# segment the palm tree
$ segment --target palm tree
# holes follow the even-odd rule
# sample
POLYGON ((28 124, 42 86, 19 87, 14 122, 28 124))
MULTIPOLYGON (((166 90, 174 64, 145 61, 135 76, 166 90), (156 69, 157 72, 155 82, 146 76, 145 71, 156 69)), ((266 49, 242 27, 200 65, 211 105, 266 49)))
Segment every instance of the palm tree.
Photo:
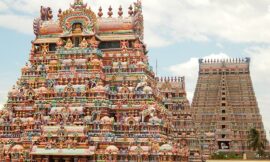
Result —
POLYGON ((257 152, 260 156, 264 154, 265 144, 264 145, 265 141, 261 139, 261 135, 260 135, 259 131, 254 128, 251 128, 249 132, 248 139, 248 143, 249 149, 250 147, 253 151, 257 151, 257 152))

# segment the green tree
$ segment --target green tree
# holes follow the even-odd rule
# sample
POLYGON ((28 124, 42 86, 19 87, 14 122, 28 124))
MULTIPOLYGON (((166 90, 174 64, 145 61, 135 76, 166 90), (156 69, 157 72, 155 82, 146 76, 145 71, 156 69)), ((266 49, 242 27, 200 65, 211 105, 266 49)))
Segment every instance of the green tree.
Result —
POLYGON ((261 157, 264 153, 265 145, 265 141, 261 139, 261 136, 259 131, 254 128, 251 128, 249 132, 248 139, 248 147, 252 149, 253 151, 257 151, 257 152, 261 157))

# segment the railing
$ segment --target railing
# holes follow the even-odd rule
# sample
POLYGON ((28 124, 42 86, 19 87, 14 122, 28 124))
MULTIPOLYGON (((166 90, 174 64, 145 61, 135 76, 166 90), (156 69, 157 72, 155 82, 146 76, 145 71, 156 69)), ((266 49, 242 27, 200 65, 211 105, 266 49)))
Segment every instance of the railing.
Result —
POLYGON ((78 54, 96 54, 100 56, 104 55, 103 54, 101 50, 97 49, 85 48, 85 49, 74 47, 76 48, 66 49, 58 49, 56 52, 56 54, 63 55, 78 54))

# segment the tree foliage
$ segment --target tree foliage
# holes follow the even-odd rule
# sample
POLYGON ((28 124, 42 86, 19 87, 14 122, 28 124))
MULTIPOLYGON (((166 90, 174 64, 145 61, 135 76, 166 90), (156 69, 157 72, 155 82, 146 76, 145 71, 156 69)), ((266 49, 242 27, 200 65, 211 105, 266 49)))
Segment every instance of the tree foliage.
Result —
POLYGON ((261 157, 264 153, 265 145, 265 141, 263 140, 262 139, 259 131, 254 128, 251 128, 249 132, 248 139, 248 144, 249 148, 253 150, 253 151, 257 151, 257 152, 261 157))
POLYGON ((225 159, 223 160, 227 160, 231 159, 229 160, 234 159, 242 159, 242 156, 236 153, 230 152, 225 152, 227 153, 223 152, 217 152, 211 155, 211 159, 215 159, 220 160, 225 159))

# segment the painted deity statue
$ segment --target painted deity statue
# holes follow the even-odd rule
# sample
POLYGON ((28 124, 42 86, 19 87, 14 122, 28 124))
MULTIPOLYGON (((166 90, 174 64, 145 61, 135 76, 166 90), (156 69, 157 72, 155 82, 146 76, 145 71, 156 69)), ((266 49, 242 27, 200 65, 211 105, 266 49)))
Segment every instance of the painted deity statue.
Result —
POLYGON ((97 48, 100 42, 96 40, 97 39, 93 36, 92 38, 87 40, 91 47, 91 48, 95 48, 93 49, 97 48))
POLYGON ((128 47, 128 41, 121 41, 121 47, 123 52, 126 52, 128 47))
POLYGON ((69 149, 73 147, 73 145, 72 147, 73 142, 71 138, 67 138, 69 139, 66 141, 67 148, 69 149))
POLYGON ((63 43, 64 44, 62 39, 59 39, 56 44, 57 44, 57 46, 59 49, 62 45, 63 47, 63 43))
POLYGON ((82 48, 87 48, 88 47, 88 43, 84 37, 79 46, 82 48))
POLYGON ((143 48, 142 47, 142 42, 141 44, 139 40, 136 40, 134 44, 134 48, 139 49, 143 48))
POLYGON ((80 24, 74 24, 73 27, 73 33, 82 33, 82 25, 80 24))
POLYGON ((42 44, 42 50, 43 54, 46 53, 48 53, 49 47, 49 45, 47 44, 42 44))
POLYGON ((139 88, 142 88, 146 86, 147 86, 147 77, 146 76, 141 78, 141 82, 137 84, 136 89, 135 87, 136 92, 139 88))
POLYGON ((158 142, 155 142, 155 140, 152 144, 152 151, 154 152, 158 152, 159 151, 159 147, 160 147, 158 142))
POLYGON ((70 38, 67 40, 67 42, 65 46, 66 49, 70 49, 73 48, 74 45, 73 44, 70 38))

